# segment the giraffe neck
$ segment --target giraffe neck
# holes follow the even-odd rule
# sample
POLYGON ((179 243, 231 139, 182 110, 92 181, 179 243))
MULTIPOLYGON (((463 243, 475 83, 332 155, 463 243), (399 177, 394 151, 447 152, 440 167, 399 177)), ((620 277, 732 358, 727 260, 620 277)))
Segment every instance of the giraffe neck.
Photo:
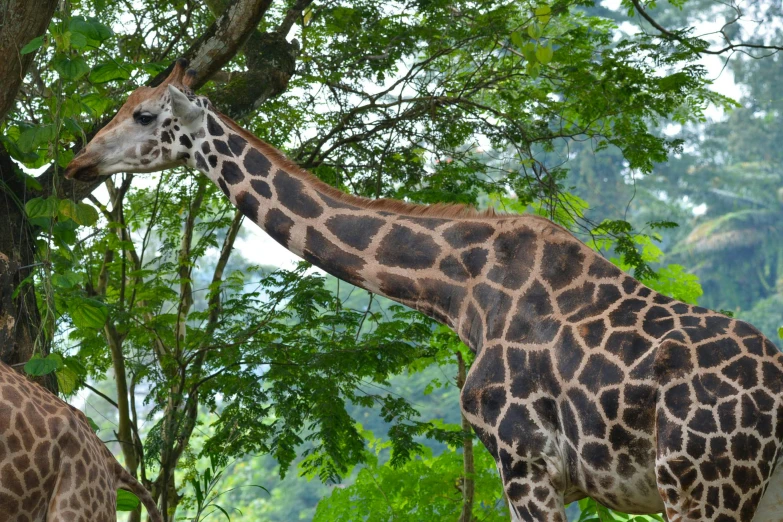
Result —
MULTIPOLYGON (((514 217, 515 226, 504 232, 504 223, 511 220, 484 216, 463 207, 444 206, 426 207, 385 200, 372 200, 347 195, 327 185, 286 159, 283 154, 246 131, 225 116, 209 110, 202 131, 191 135, 193 154, 187 161, 214 181, 237 208, 287 249, 342 280, 410 306, 455 329, 467 342, 476 327, 475 307, 470 304, 488 293, 484 279, 491 285, 515 284, 522 274, 530 274, 535 259, 536 229, 541 230, 542 220, 533 216, 514 217), (536 227, 523 227, 525 232, 520 235, 519 220, 533 220, 536 227)), ((544 221, 545 226, 553 227, 552 222, 544 221)), ((470 344, 476 350, 476 340, 470 344)))

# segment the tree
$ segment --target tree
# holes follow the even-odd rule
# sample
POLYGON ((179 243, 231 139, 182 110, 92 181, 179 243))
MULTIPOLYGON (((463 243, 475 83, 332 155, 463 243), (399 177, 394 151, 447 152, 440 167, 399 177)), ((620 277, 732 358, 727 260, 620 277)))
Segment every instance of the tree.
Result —
MULTIPOLYGON (((102 186, 65 181, 59 173, 86 140, 101 128, 135 85, 158 83, 175 57, 187 56, 199 73, 197 84, 219 107, 334 186, 369 197, 392 197, 427 203, 495 204, 519 212, 530 206, 618 253, 625 267, 652 282, 650 236, 641 235, 612 210, 614 221, 592 224, 566 186, 571 146, 614 149, 618 163, 648 173, 682 143, 654 132, 654 124, 673 117, 682 122, 700 118, 708 104, 727 106, 727 100, 711 92, 695 45, 642 34, 616 38, 612 21, 586 12, 592 2, 478 2, 350 0, 330 2, 252 0, 210 1, 205 7, 188 0, 142 1, 82 0, 36 16, 39 31, 3 32, 0 52, 20 63, 19 79, 0 88, 12 103, 0 123, 2 189, 0 251, 10 259, 0 263, 0 311, 17 323, 15 350, 2 353, 5 362, 22 363, 36 355, 32 373, 53 376, 65 395, 113 375, 118 440, 126 465, 150 488, 171 520, 183 502, 183 483, 174 471, 203 456, 219 467, 250 451, 274 456, 283 475, 298 455, 303 472, 336 481, 368 458, 363 437, 348 412, 350 403, 379 408, 389 425, 390 465, 403 466, 422 449, 420 438, 427 435, 461 448, 471 437, 419 416, 410 402, 388 393, 362 391, 361 382, 388 384, 390 376, 433 359, 433 325, 409 310, 375 306, 370 296, 356 309, 325 287, 323 279, 302 269, 270 273, 233 254, 243 221, 204 180, 182 170, 148 180, 139 176, 119 175, 102 186), (192 444, 203 413, 216 419, 198 453, 192 444), (152 426, 143 427, 145 406, 152 426)), ((465 518, 480 505, 464 487, 460 508, 465 518)), ((683 280, 678 273, 663 273, 666 285, 683 280)))
MULTIPOLYGON (((13 174, 13 164, 2 143, 0 143, 0 185, 4 190, 4 204, 0 206, 0 221, 4 224, 0 238, 0 295, 4 296, 0 309, 0 320, 4 333, 1 337, 0 359, 11 364, 27 361, 34 352, 33 347, 38 339, 39 319, 34 293, 28 288, 21 288, 22 283, 32 276, 34 263, 33 246, 33 236, 19 205, 21 201, 17 194, 24 193, 25 188, 13 174)), ((0 8, 0 72, 6 80, 0 92, 0 122, 4 119, 13 106, 22 81, 33 60, 34 52, 20 54, 29 38, 41 38, 58 2, 51 0, 35 4, 21 0, 3 2, 0 8)), ((48 347, 45 343, 42 350, 47 351, 48 347)))

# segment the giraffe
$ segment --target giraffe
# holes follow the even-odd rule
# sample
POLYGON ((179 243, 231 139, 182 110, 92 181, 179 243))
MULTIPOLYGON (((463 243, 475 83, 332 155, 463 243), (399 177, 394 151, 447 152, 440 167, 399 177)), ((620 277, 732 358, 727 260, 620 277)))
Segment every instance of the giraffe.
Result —
POLYGON ((496 215, 459 206, 423 206, 388 200, 371 200, 342 193, 289 161, 283 154, 237 125, 190 89, 196 74, 180 59, 164 83, 155 88, 143 87, 133 92, 113 120, 92 139, 66 169, 66 177, 89 181, 118 172, 151 172, 186 164, 210 177, 241 212, 289 250, 336 277, 416 309, 453 329, 477 355, 461 394, 461 409, 496 462, 513 520, 565 522, 564 504, 589 496, 610 508, 638 514, 664 512, 670 521, 775 522, 783 521, 783 465, 779 465, 783 435, 783 354, 752 325, 666 297, 631 278, 558 225, 535 215, 496 215))
POLYGON ((132 492, 141 500, 153 522, 162 522, 162 518, 149 492, 119 464, 105 445, 92 430, 85 415, 40 386, 33 383, 4 363, 0 363, 0 520, 7 522, 116 522, 116 490, 120 488, 132 492))

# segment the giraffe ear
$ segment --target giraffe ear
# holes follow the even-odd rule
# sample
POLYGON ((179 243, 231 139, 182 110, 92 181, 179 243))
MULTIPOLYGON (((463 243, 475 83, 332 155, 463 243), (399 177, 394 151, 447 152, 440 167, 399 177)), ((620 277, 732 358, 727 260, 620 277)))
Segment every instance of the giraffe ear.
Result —
POLYGON ((172 112, 176 117, 181 119, 185 125, 191 123, 195 120, 203 113, 203 109, 192 102, 188 98, 184 93, 177 88, 168 84, 168 88, 171 98, 172 112))

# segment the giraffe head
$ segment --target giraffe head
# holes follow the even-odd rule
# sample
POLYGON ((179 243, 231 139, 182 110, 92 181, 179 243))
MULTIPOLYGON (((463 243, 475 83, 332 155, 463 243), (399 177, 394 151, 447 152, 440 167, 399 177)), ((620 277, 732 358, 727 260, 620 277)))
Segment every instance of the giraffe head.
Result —
POLYGON ((205 97, 194 97, 190 88, 195 78, 195 71, 187 69, 188 61, 180 58, 166 80, 157 87, 142 87, 135 90, 111 121, 95 135, 91 141, 80 151, 67 167, 65 177, 88 181, 119 172, 151 172, 163 170, 187 163, 192 152, 186 139, 189 134, 197 134, 204 126, 204 114, 209 102, 205 97))

